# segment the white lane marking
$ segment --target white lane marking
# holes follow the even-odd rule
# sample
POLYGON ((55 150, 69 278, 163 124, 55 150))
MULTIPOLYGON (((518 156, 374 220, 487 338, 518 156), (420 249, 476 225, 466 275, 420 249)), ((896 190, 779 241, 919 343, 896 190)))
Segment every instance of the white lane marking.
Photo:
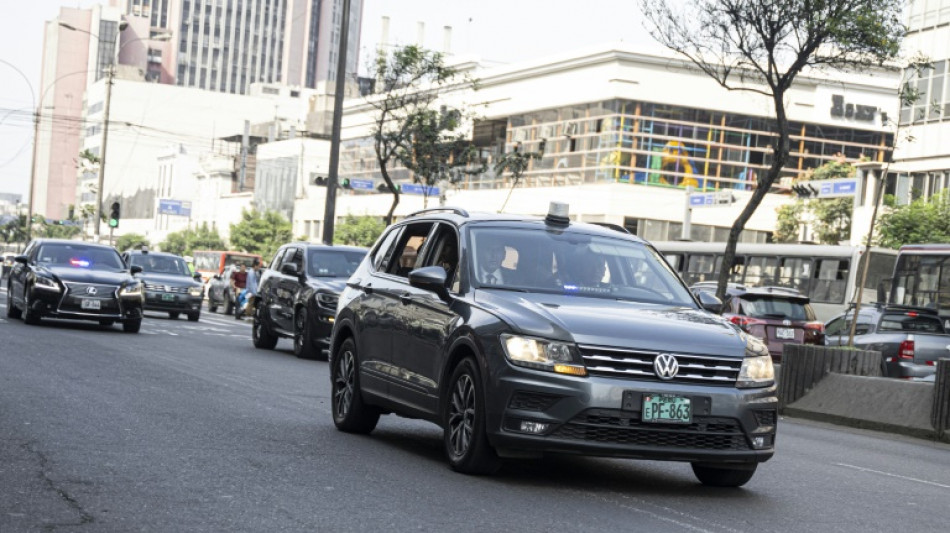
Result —
POLYGON ((925 480, 909 477, 891 473, 870 469, 853 465, 842 463, 833 463, 837 466, 849 468, 864 472, 876 474, 924 484, 942 488, 950 489, 950 485, 943 484, 925 480))
MULTIPOLYGON (((704 533, 713 533, 713 530, 703 528, 675 518, 662 514, 650 511, 634 505, 618 501, 606 495, 593 494, 576 491, 569 491, 581 496, 591 497, 622 508, 639 513, 644 514, 656 520, 671 523, 686 530, 694 531, 704 533)), ((647 505, 658 508, 664 512, 678 514, 686 518, 702 522, 707 521, 701 518, 693 516, 659 505, 653 504, 637 498, 627 496, 617 495, 624 499, 633 500, 636 504, 647 505)))

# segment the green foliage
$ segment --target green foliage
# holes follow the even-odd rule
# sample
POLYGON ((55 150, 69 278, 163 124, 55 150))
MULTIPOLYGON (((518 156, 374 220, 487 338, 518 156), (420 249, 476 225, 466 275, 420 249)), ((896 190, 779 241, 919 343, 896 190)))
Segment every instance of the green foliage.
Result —
POLYGON ((885 198, 885 205, 889 210, 880 217, 876 227, 879 235, 878 241, 881 246, 895 249, 906 244, 937 243, 950 243, 950 197, 945 193, 941 193, 927 200, 921 199, 916 200, 906 205, 896 206, 893 197, 885 198))
POLYGON ((51 238, 60 239, 71 239, 77 236, 82 230, 78 225, 64 224, 60 221, 47 220, 42 214, 35 214, 33 218, 32 231, 33 229, 33 237, 51 238))
POLYGON ((779 243, 793 243, 798 242, 800 234, 800 227, 802 223, 802 217, 804 210, 804 203, 799 200, 792 204, 788 204, 781 206, 777 209, 777 220, 776 229, 773 233, 773 241, 779 243))
POLYGON ((262 213, 255 209, 249 210, 242 209, 241 221, 236 224, 232 224, 230 228, 230 239, 233 249, 250 253, 260 254, 264 258, 272 257, 279 247, 292 240, 292 225, 286 218, 274 211, 266 211, 262 213))
POLYGON ((341 244, 368 247, 372 246, 386 227, 384 223, 375 217, 365 215, 359 216, 348 214, 342 223, 336 226, 334 234, 334 243, 341 244))
POLYGON ((463 149, 462 136, 455 134, 462 114, 456 110, 448 110, 444 115, 433 110, 441 91, 449 84, 460 84, 474 88, 476 83, 445 64, 443 54, 414 45, 379 52, 375 63, 376 93, 367 100, 377 111, 372 132, 377 162, 383 179, 393 196, 393 201, 385 220, 389 223, 399 202, 399 193, 390 174, 390 167, 398 161, 409 168, 416 165, 417 182, 430 185, 446 176, 446 162, 471 157, 463 149), (438 131, 444 132, 443 136, 436 135, 438 131))
POLYGON ((152 246, 144 235, 134 233, 130 233, 117 237, 115 248, 121 252, 132 249, 140 249, 144 246, 152 246))
POLYGON ((19 215, 0 226, 0 238, 4 242, 8 244, 16 242, 25 242, 27 237, 26 226, 26 215, 19 215))
MULTIPOLYGON (((798 242, 800 233, 800 226, 806 222, 813 228, 818 241, 823 244, 837 244, 850 238, 853 203, 853 197, 837 198, 813 199, 805 201, 799 199, 793 204, 783 206, 777 210, 778 217, 776 230, 773 234, 773 239, 777 242, 798 242)), ((817 168, 804 173, 798 182, 851 177, 857 170, 847 162, 830 161, 817 168)))
POLYGON ((166 240, 159 245, 162 251, 184 256, 185 255, 192 255, 194 250, 223 250, 227 248, 217 229, 209 227, 207 223, 204 223, 195 229, 187 229, 171 233, 167 236, 166 240))

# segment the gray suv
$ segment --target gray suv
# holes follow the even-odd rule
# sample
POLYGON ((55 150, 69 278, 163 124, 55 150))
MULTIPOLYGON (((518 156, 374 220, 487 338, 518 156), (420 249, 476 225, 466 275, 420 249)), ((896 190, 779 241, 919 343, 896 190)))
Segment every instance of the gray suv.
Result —
POLYGON ((386 412, 427 420, 443 427, 443 446, 451 467, 464 473, 492 474, 504 458, 535 457, 547 452, 690 462, 699 481, 712 486, 741 486, 751 479, 758 464, 773 457, 777 402, 772 362, 766 346, 716 314, 722 304, 711 294, 692 295, 649 242, 596 225, 570 222, 564 204, 554 204, 547 218, 494 214, 470 214, 463 210, 443 208, 418 212, 387 229, 350 279, 340 298, 331 340, 332 416, 338 430, 369 434, 386 412))

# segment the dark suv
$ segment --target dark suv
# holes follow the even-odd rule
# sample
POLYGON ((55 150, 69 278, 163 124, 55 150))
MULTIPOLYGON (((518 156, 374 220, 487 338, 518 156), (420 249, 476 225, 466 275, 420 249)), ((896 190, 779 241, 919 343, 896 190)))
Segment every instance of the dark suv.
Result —
POLYGON ((356 269, 368 252, 364 248, 345 246, 329 246, 299 242, 285 245, 280 248, 260 279, 258 292, 259 297, 253 317, 252 338, 255 347, 272 350, 280 337, 294 338, 294 353, 301 358, 325 358, 326 353, 337 307, 338 297, 350 276, 356 269))
POLYGON ((131 266, 139 266, 142 270, 136 277, 145 283, 145 310, 167 312, 172 319, 177 319, 181 313, 186 314, 189 321, 199 321, 204 292, 200 274, 193 274, 183 258, 174 254, 141 250, 132 250, 122 254, 123 259, 131 266))
POLYGON ((384 412, 432 421, 444 429, 443 446, 453 469, 467 473, 492 473, 504 458, 531 457, 550 452, 690 462, 702 484, 737 487, 750 480, 758 464, 773 456, 777 403, 772 362, 764 345, 715 313, 721 302, 709 294, 692 295, 653 246, 637 237, 589 224, 569 222, 564 205, 557 205, 546 219, 497 214, 470 214, 460 209, 423 210, 388 228, 352 277, 341 295, 331 346, 332 417, 340 431, 370 433, 384 412))
MULTIPOLYGON (((782 287, 749 287, 739 284, 730 283, 727 287, 722 315, 738 326, 744 331, 760 339, 766 344, 775 363, 780 363, 785 344, 815 344, 820 345, 824 343, 824 324, 818 320, 807 296, 794 289, 782 287)), ((691 286, 691 290, 715 293, 717 286, 716 282, 701 282, 691 286)))

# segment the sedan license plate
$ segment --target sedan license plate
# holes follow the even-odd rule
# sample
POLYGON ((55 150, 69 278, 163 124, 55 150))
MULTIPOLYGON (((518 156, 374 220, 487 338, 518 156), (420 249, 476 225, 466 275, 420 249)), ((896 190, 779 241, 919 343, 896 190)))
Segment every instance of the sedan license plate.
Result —
POLYGON ((795 330, 792 328, 784 328, 778 327, 780 328, 776 328, 776 337, 780 339, 795 339, 795 330))
POLYGON ((85 310, 101 310, 101 301, 97 299, 82 299, 81 302, 81 308, 85 310))
POLYGON ((650 394, 643 395, 642 422, 665 423, 682 423, 687 424, 691 422, 691 400, 688 398, 670 395, 650 394))
POLYGON ((174 301, 175 299, 175 295, 171 294, 162 294, 162 300, 165 301, 174 301))

